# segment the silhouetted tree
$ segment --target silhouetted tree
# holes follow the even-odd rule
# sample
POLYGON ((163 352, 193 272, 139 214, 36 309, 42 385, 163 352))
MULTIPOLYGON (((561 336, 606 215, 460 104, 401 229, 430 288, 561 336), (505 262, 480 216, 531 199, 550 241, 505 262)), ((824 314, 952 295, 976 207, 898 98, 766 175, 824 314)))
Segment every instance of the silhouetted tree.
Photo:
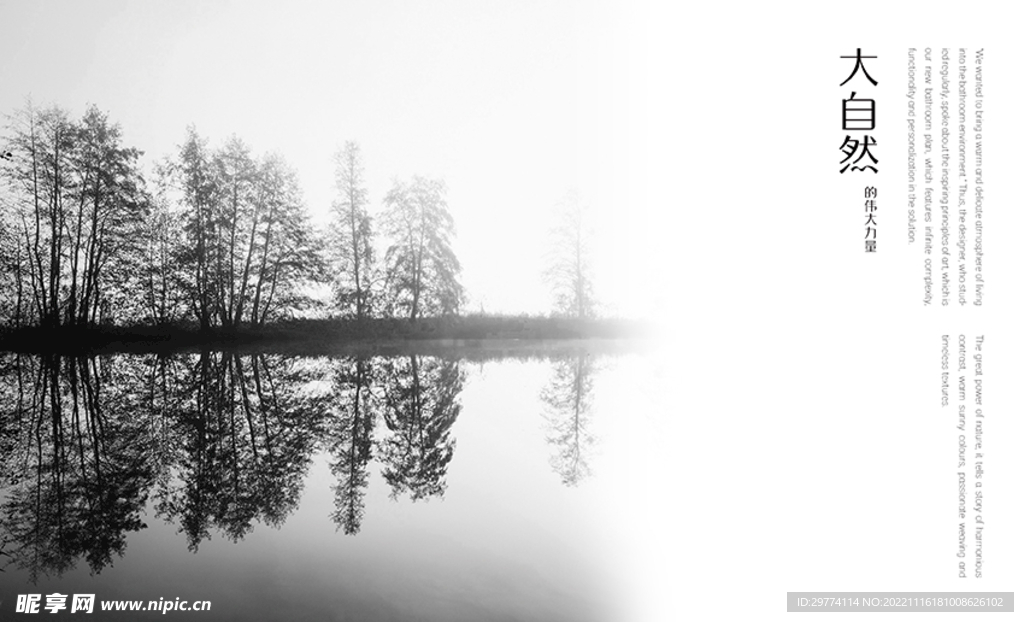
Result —
POLYGON ((115 310, 120 310, 121 318, 132 317, 139 308, 136 293, 120 285, 130 281, 142 265, 140 235, 150 202, 137 161, 141 154, 139 150, 121 146, 121 130, 95 107, 90 107, 79 125, 77 145, 74 152, 76 205, 69 210, 69 244, 70 284, 67 298, 66 325, 96 324, 104 311, 111 321, 115 310))
POLYGON ((185 244, 178 249, 178 260, 187 270, 191 277, 187 285, 187 295, 191 311, 203 331, 213 326, 214 314, 214 296, 217 289, 214 270, 215 212, 216 189, 213 169, 206 141, 199 136, 194 126, 189 126, 186 131, 186 137, 179 149, 177 158, 171 161, 168 170, 180 194, 180 201, 185 214, 185 244))
POLYGON ((217 203, 216 215, 214 219, 215 241, 214 245, 216 284, 215 306, 219 324, 223 326, 238 326, 241 322, 246 300, 249 276, 254 262, 257 231, 261 205, 257 195, 257 168, 246 146, 239 138, 232 136, 225 146, 213 153, 212 162, 215 179, 217 203))
POLYGON ((335 295, 339 307, 344 310, 354 310, 356 319, 360 321, 370 313, 374 262, 372 221, 367 211, 368 195, 365 185, 362 158, 359 146, 351 141, 346 143, 344 149, 335 154, 335 182, 337 195, 332 205, 333 215, 331 247, 337 261, 338 272, 335 281, 335 295))
POLYGON ((189 313, 190 297, 189 274, 179 255, 185 245, 184 217, 173 210, 167 186, 169 178, 166 166, 158 166, 154 194, 141 235, 142 265, 133 281, 135 291, 141 292, 145 318, 154 324, 170 323, 181 319, 189 313))
POLYGON ((402 310, 413 320, 428 314, 454 314, 459 310, 464 296, 459 277, 461 266, 451 246, 454 235, 454 223, 445 199, 446 187, 443 181, 414 177, 411 183, 403 183, 396 180, 384 200, 385 208, 383 223, 384 232, 393 241, 386 253, 387 275, 387 288, 392 307, 402 310))
POLYGON ((293 311, 308 308, 314 303, 306 288, 308 284, 323 282, 327 276, 323 253, 323 241, 312 228, 303 201, 296 174, 279 156, 269 156, 262 160, 259 171, 258 194, 263 204, 256 236, 258 264, 251 288, 251 324, 263 324, 269 319, 275 319, 293 311))
POLYGON ((191 126, 178 156, 168 168, 185 214, 184 243, 176 256, 191 278, 184 284, 192 310, 202 329, 218 326, 237 327, 244 321, 256 326, 314 304, 307 292, 307 284, 322 282, 325 278, 322 241, 309 222, 295 173, 279 156, 267 156, 255 162, 241 139, 233 138, 220 150, 211 153, 191 126))
POLYGON ((14 280, 13 302, 8 302, 16 323, 33 322, 49 327, 90 324, 111 319, 115 308, 120 309, 116 285, 132 272, 138 255, 134 245, 148 203, 137 166, 140 151, 122 146, 119 127, 92 106, 80 122, 73 121, 65 110, 55 107, 40 110, 29 104, 11 117, 11 148, 18 155, 2 170, 9 192, 10 202, 3 228, 3 260, 7 281, 14 280))
POLYGON ((22 222, 15 208, 6 202, 0 202, 0 316, 15 326, 20 326, 31 319, 25 316, 31 311, 26 308, 31 302, 27 297, 27 275, 30 267, 28 263, 28 251, 22 233, 22 222))

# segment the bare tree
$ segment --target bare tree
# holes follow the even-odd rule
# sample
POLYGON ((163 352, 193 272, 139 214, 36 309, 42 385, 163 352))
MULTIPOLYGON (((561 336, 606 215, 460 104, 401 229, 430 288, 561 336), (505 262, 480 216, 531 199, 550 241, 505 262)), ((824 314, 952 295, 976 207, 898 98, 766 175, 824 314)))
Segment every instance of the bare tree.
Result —
POLYGON ((557 223, 551 232, 552 244, 549 257, 549 265, 544 274, 545 279, 551 287, 557 312, 580 319, 594 317, 596 305, 593 290, 590 255, 591 235, 587 217, 588 212, 575 191, 570 191, 560 203, 557 223))

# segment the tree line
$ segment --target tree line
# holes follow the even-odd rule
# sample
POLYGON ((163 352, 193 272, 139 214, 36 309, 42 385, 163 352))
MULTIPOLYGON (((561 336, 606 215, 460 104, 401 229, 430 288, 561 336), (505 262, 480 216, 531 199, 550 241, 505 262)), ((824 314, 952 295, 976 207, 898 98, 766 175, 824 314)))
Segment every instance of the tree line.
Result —
POLYGON ((326 232, 312 226, 295 170, 278 154, 257 155, 236 135, 215 148, 190 125, 176 153, 159 161, 148 178, 141 169, 141 150, 125 145, 120 127, 93 105, 79 120, 60 107, 37 108, 29 105, 11 115, 7 137, 10 154, 1 168, 3 187, 0 234, 0 317, 6 326, 74 327, 107 324, 159 324, 191 322, 203 329, 262 325, 317 306, 316 289, 332 285, 337 312, 355 317, 419 317, 457 313, 466 297, 459 281, 461 266, 453 250, 454 221, 447 207, 445 182, 421 177, 395 181, 383 200, 380 231, 386 251, 381 259, 376 256, 377 232, 371 217, 359 146, 350 141, 336 156, 336 190, 331 227, 326 232))
MULTIPOLYGON (((393 182, 373 216, 359 144, 348 142, 334 155, 335 191, 329 228, 322 230, 312 226, 295 170, 278 154, 256 154, 236 135, 215 148, 191 125, 176 152, 157 162, 151 175, 143 174, 140 149, 125 145, 120 126, 93 105, 78 120, 60 106, 38 108, 30 104, 10 115, 0 178, 2 182, 0 229, 0 325, 56 327, 192 323, 201 329, 261 326, 323 305, 315 293, 329 286, 333 296, 329 311, 357 319, 458 315, 467 296, 460 280, 462 266, 453 249, 455 222, 447 206, 445 181, 416 176, 393 182)), ((545 276, 552 288, 558 314, 582 318, 596 315, 580 201, 571 194, 563 204, 545 276)))

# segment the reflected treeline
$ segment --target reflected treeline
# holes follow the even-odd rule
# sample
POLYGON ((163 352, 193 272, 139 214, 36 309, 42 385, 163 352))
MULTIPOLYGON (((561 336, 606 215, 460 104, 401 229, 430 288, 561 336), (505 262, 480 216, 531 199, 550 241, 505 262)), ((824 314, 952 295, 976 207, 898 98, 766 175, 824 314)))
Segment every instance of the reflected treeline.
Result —
POLYGON ((375 451, 382 468, 382 476, 390 487, 392 499, 407 494, 413 501, 443 496, 446 488, 445 476, 454 452, 454 440, 449 431, 462 409, 458 400, 466 375, 457 361, 410 355, 396 358, 360 358, 333 362, 332 394, 335 404, 327 425, 326 446, 331 456, 331 472, 337 478, 334 486, 335 506, 332 518, 346 534, 359 533, 364 512, 364 499, 369 480, 368 467, 375 451), (383 421, 386 433, 380 440, 373 438, 379 420, 383 421))
POLYGON ((554 452, 551 458, 551 465, 565 485, 574 486, 589 475, 588 453, 595 440, 589 428, 591 415, 594 365, 593 359, 587 353, 580 353, 573 357, 554 361, 551 379, 541 392, 540 396, 544 406, 544 415, 549 425, 548 442, 553 446, 554 452))
POLYGON ((158 518, 177 525, 191 551, 216 532, 236 541, 250 533, 257 523, 279 527, 296 508, 313 455, 322 449, 329 453, 336 507, 331 518, 349 535, 360 531, 371 460, 376 456, 393 498, 404 494, 415 500, 444 495, 446 471, 455 449, 450 429, 460 411, 459 397, 465 377, 458 362, 417 355, 394 358, 315 359, 277 355, 204 352, 169 356, 76 357, 12 355, 0 358, 0 565, 29 569, 31 576, 62 574, 85 558, 93 572, 99 572, 125 551, 127 534, 144 528, 143 511, 151 497, 158 518))
MULTIPOLYGON (((458 359, 412 354, 390 357, 315 358, 267 354, 205 352, 170 355, 82 357, 0 355, 0 571, 7 565, 28 570, 33 580, 41 574, 58 575, 86 560, 92 572, 100 572, 125 551, 128 534, 146 527, 144 509, 151 503, 156 518, 175 525, 192 551, 216 533, 238 542, 258 525, 281 526, 298 505, 308 470, 318 452, 327 454, 335 503, 331 518, 345 534, 357 534, 362 526, 371 475, 377 468, 392 497, 422 500, 444 496, 456 444, 452 428, 461 411, 460 396, 467 376, 458 359)), ((553 377, 541 394, 555 452, 552 463, 565 484, 574 485, 586 476, 593 363, 587 355, 552 360, 553 377)))
POLYGON ((140 516, 156 473, 151 457, 154 439, 146 417, 139 417, 139 396, 131 392, 132 380, 109 359, 10 356, 0 361, 0 464, 4 488, 0 496, 0 530, 6 563, 28 569, 33 580, 41 573, 64 573, 84 557, 93 572, 99 572, 126 549, 126 534, 146 527, 140 516))
POLYGON ((153 398, 154 412, 162 412, 164 451, 161 477, 155 493, 157 515, 180 526, 190 549, 194 550, 217 529, 236 542, 252 531, 255 521, 278 527, 297 506, 306 472, 318 444, 329 396, 303 390, 318 377, 315 370, 293 358, 269 355, 245 355, 205 351, 195 356, 152 360, 149 393, 153 398))

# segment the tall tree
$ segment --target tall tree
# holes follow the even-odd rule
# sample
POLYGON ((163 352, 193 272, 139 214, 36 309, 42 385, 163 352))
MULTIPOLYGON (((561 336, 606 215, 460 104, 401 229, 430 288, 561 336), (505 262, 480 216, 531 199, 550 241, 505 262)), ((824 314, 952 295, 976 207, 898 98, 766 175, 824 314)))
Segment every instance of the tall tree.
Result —
POLYGON ((11 148, 18 154, 3 171, 11 198, 10 213, 4 228, 8 263, 17 278, 15 316, 20 324, 24 311, 26 320, 49 326, 89 324, 113 319, 115 300, 124 275, 129 274, 138 255, 135 242, 148 202, 137 163, 140 151, 122 145, 120 129, 95 107, 91 107, 80 122, 73 121, 65 110, 55 107, 40 110, 30 105, 15 113, 11 127, 11 148))
POLYGON ((193 313, 202 329, 218 326, 237 327, 244 321, 258 326, 289 311, 311 305, 311 298, 304 289, 309 282, 322 282, 324 277, 323 244, 310 225, 295 172, 278 156, 265 156, 256 161, 241 140, 233 138, 221 149, 211 152, 192 126, 171 168, 184 214, 185 244, 177 256, 189 275, 186 285, 193 313))
POLYGON ((214 323, 214 297, 216 289, 214 274, 214 253, 212 249, 215 239, 214 210, 216 186, 206 141, 199 136, 194 126, 189 126, 186 131, 186 137, 173 164, 171 171, 176 181, 186 215, 184 230, 186 235, 186 245, 179 249, 179 261, 186 266, 191 274, 189 297, 191 310, 198 322, 201 330, 208 330, 214 323))
POLYGON ((29 302, 26 298, 26 274, 29 269, 27 252, 21 234, 21 220, 16 208, 5 197, 0 202, 0 312, 5 321, 19 327, 26 321, 26 306, 29 302))
POLYGON ((66 111, 56 107, 39 110, 30 104, 15 114, 11 146, 19 156, 6 171, 13 195, 17 197, 15 209, 19 212, 21 241, 26 250, 28 270, 25 274, 31 291, 34 314, 40 324, 47 326, 58 326, 61 320, 60 291, 63 279, 62 260, 65 254, 66 237, 63 232, 67 221, 65 205, 71 182, 71 154, 75 141, 75 128, 66 111))
POLYGON ((360 321, 370 313, 371 284, 374 256, 373 247, 372 220, 367 211, 368 195, 365 185, 361 151, 357 143, 348 141, 344 148, 335 154, 335 175, 337 196, 333 203, 334 220, 332 224, 332 238, 333 253, 337 258, 338 274, 335 286, 336 301, 343 310, 354 310, 356 319, 360 321))
POLYGON ((310 224, 295 171, 288 166, 283 159, 276 155, 263 158, 259 168, 257 193, 260 204, 256 236, 257 262, 251 288, 250 322, 258 325, 292 311, 305 309, 314 303, 305 286, 324 281, 326 273, 323 256, 323 241, 310 224))
POLYGON ((174 211, 169 194, 168 181, 170 177, 169 164, 157 165, 156 186, 150 209, 143 227, 142 240, 142 267, 137 276, 135 289, 142 292, 145 316, 152 324, 165 324, 179 320, 187 314, 189 301, 187 297, 189 277, 178 255, 184 244, 184 220, 181 214, 174 211))
POLYGON ((461 266, 451 246, 455 233, 454 220, 449 212, 445 197, 446 187, 442 180, 431 180, 416 176, 409 184, 396 180, 385 198, 384 231, 393 241, 386 253, 388 293, 393 307, 406 311, 411 320, 430 314, 447 315, 457 313, 463 301, 463 289, 459 281, 461 266))
POLYGON ((219 322, 222 326, 236 326, 240 324, 246 301, 248 281, 254 261, 256 233, 258 227, 259 209, 256 194, 258 171, 247 146, 237 136, 232 136, 223 148, 216 151, 212 158, 218 202, 214 220, 217 241, 214 246, 216 282, 215 306, 219 322))
POLYGON ((595 300, 593 292, 592 269, 590 256, 591 236, 586 210, 577 193, 573 191, 567 194, 559 206, 558 220, 551 233, 552 245, 549 255, 549 264, 543 276, 551 287, 558 313, 581 319, 595 316, 595 300))
POLYGON ((67 230, 69 239, 70 286, 67 298, 67 325, 95 324, 101 318, 112 320, 112 306, 134 311, 136 295, 116 286, 128 281, 141 265, 140 235, 150 201, 137 163, 141 150, 122 146, 120 127, 112 122, 93 105, 86 113, 78 127, 78 139, 74 154, 76 180, 75 205, 71 206, 67 230))

